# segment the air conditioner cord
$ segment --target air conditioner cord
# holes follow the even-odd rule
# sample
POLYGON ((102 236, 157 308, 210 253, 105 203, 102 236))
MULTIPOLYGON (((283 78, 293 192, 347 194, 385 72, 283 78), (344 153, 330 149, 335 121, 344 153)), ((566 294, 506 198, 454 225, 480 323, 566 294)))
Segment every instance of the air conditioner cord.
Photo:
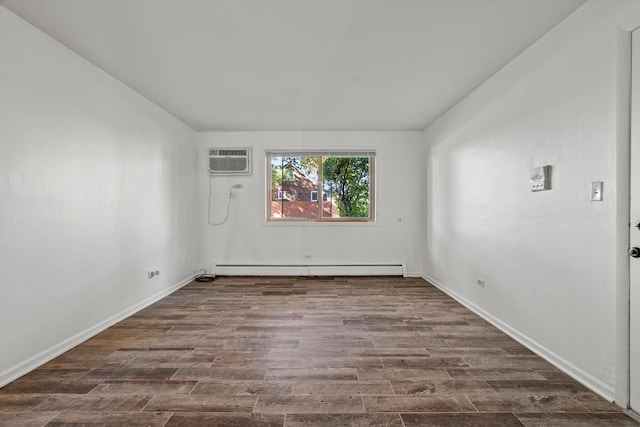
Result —
POLYGON ((195 281, 202 282, 210 282, 214 280, 216 275, 212 274, 207 274, 207 270, 205 269, 201 269, 193 272, 196 273, 200 273, 195 276, 195 281))
POLYGON ((229 190, 225 216, 223 220, 219 222, 211 222, 211 210, 212 188, 212 175, 209 178, 209 187, 208 208, 207 219, 209 224, 213 226, 218 226, 224 224, 228 220, 230 212, 230 206, 232 194, 233 190, 237 188, 241 188, 241 184, 235 184, 231 186, 229 190))

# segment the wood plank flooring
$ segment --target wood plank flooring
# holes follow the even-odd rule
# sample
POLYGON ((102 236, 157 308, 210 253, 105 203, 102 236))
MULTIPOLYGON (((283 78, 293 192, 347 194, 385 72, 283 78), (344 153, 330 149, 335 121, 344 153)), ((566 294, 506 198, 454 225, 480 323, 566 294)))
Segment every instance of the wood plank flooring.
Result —
POLYGON ((606 402, 423 280, 402 278, 352 278, 220 277, 210 283, 192 283, 150 307, 121 322, 0 390, 0 426, 57 426, 80 425, 121 426, 236 426, 259 427, 337 426, 400 427, 429 426, 581 426, 639 426, 615 405, 606 402))

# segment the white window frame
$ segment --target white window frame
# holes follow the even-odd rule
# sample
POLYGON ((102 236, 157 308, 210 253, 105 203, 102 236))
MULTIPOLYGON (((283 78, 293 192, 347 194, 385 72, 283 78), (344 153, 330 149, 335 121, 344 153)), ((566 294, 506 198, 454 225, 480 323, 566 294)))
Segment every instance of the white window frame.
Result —
MULTIPOLYGON (((265 150, 266 170, 266 221, 269 223, 317 223, 321 222, 328 223, 364 223, 375 224, 376 220, 376 150, 347 150, 343 151, 339 150, 315 151, 279 150, 265 150), (271 161, 271 157, 369 157, 369 217, 358 217, 336 218, 322 217, 323 208, 323 202, 327 201, 333 201, 332 198, 326 197, 322 189, 322 173, 320 172, 317 199, 311 201, 319 201, 321 193, 324 201, 318 203, 319 207, 318 209, 319 215, 317 218, 299 218, 271 217, 272 188, 271 175, 272 168, 271 161)), ((286 200, 286 198, 282 199, 278 198, 278 200, 286 200)))

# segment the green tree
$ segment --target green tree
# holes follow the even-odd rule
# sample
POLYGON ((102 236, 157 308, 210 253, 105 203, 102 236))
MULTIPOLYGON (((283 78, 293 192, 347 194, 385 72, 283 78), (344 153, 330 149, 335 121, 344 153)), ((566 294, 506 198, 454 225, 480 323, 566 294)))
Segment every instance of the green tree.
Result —
POLYGON ((369 217, 369 201, 370 163, 368 157, 328 157, 323 159, 322 167, 325 192, 328 190, 337 198, 339 213, 341 217, 369 217))

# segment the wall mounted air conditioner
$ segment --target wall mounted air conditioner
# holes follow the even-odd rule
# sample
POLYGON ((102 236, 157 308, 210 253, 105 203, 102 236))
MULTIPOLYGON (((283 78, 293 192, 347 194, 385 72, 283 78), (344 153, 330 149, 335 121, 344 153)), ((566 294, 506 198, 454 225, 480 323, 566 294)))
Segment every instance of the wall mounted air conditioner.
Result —
POLYGON ((251 175, 251 148, 211 148, 209 151, 209 175, 251 175))

